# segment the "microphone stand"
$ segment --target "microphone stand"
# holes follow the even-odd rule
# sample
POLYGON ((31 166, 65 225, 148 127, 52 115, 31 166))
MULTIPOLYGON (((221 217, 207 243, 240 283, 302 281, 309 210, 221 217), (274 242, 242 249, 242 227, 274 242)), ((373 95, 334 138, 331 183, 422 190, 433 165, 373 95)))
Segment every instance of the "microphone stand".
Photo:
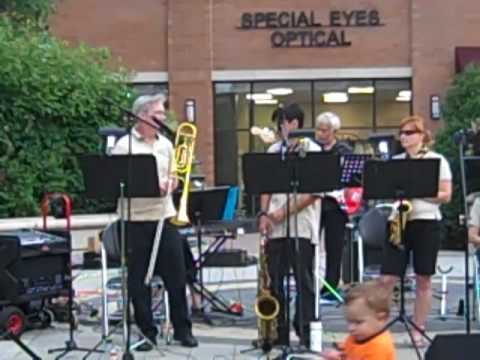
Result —
POLYGON ((463 229, 464 233, 465 277, 465 311, 466 329, 466 333, 470 334, 471 330, 470 317, 470 304, 469 281, 469 252, 468 229, 468 220, 467 189, 466 185, 465 162, 465 156, 464 152, 467 139, 467 135, 462 130, 459 136, 454 136, 454 140, 458 145, 458 150, 460 165, 460 170, 461 182, 463 205, 463 214, 459 214, 459 222, 463 229))

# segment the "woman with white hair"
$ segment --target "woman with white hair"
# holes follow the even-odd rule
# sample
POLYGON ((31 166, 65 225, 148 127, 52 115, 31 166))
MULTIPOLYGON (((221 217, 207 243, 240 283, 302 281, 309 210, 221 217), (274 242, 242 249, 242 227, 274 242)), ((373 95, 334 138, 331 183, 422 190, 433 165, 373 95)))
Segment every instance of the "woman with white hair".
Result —
MULTIPOLYGON (((343 249, 345 240, 345 226, 348 220, 348 216, 345 211, 341 208, 336 198, 332 197, 327 194, 322 201, 321 231, 325 231, 326 269, 325 279, 333 288, 337 288, 340 278, 343 249)), ((325 112, 318 115, 315 121, 315 130, 316 140, 324 151, 334 154, 343 155, 352 153, 352 149, 346 144, 337 140, 336 135, 341 126, 341 122, 339 116, 331 112, 325 112)), ((322 302, 327 303, 337 301, 334 295, 328 292, 327 287, 323 287, 321 293, 322 302)))

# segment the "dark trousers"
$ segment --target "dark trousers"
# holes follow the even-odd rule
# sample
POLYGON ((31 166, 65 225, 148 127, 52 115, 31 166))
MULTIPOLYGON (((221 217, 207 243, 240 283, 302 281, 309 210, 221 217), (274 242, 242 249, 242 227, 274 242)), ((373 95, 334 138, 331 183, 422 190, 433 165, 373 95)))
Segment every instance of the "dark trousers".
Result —
POLYGON ((299 315, 301 310, 303 317, 303 328, 304 336, 309 340, 309 328, 310 322, 314 320, 314 301, 315 297, 314 293, 313 268, 313 246, 309 239, 299 238, 299 252, 298 256, 296 255, 294 239, 280 238, 282 239, 270 239, 267 243, 266 253, 267 257, 268 270, 271 281, 271 291, 273 296, 278 300, 280 307, 279 316, 277 320, 277 325, 278 335, 280 340, 288 338, 289 325, 286 321, 285 314, 286 288, 285 280, 288 280, 288 275, 291 267, 293 270, 296 284, 297 296, 295 303, 295 309, 294 326, 298 335, 300 335, 299 315), (298 293, 301 293, 302 303, 300 304, 298 300, 298 293))
MULTIPOLYGON (((326 269, 325 279, 332 287, 337 288, 340 279, 342 259, 343 252, 345 241, 346 228, 345 226, 348 220, 346 215, 336 204, 336 208, 332 208, 322 212, 321 225, 325 230, 326 269)), ((324 286, 322 289, 322 293, 329 292, 324 286)))
MULTIPOLYGON (((127 222, 126 227, 128 250, 128 289, 134 309, 136 323, 143 333, 150 338, 156 337, 157 331, 153 321, 151 287, 144 284, 145 276, 147 272, 155 234, 158 222, 127 222)), ((168 294, 170 309, 170 315, 175 334, 181 338, 191 331, 191 322, 189 318, 186 294, 186 274, 182 240, 175 227, 165 220, 156 266, 155 273, 161 276, 168 294)))

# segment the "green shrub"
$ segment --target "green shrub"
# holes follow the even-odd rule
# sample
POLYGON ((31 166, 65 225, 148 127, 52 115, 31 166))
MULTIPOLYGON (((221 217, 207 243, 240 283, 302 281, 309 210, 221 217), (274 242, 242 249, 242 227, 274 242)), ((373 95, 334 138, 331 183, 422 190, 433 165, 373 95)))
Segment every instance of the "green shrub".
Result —
POLYGON ((459 213, 463 213, 462 193, 460 177, 460 165, 459 160, 458 147, 453 141, 453 136, 456 131, 461 129, 470 128, 475 121, 480 117, 480 67, 476 66, 469 66, 466 70, 455 77, 452 85, 448 90, 442 110, 445 125, 439 132, 436 137, 436 142, 435 146, 437 150, 448 158, 453 172, 453 198, 451 203, 443 207, 447 225, 450 230, 449 237, 455 241, 457 246, 460 246, 462 240, 460 230, 457 224, 457 217, 459 213))
POLYGON ((121 111, 102 100, 105 96, 127 108, 130 103, 130 90, 126 83, 126 72, 121 70, 113 72, 106 66, 111 63, 108 51, 101 49, 92 49, 84 45, 74 48, 56 39, 46 31, 39 31, 37 26, 24 23, 21 28, 7 16, 0 14, 0 217, 31 216, 39 213, 39 201, 43 191, 65 191, 73 196, 75 211, 92 211, 91 204, 82 199, 83 183, 77 160, 78 155, 97 151, 100 139, 96 132, 100 126, 117 122, 121 117, 121 111))

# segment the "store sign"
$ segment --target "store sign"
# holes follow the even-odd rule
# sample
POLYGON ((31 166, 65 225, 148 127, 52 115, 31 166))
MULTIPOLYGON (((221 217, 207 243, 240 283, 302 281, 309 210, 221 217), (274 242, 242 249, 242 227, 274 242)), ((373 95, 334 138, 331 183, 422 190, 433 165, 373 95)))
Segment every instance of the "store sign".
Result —
POLYGON ((348 38, 348 31, 354 28, 379 27, 384 25, 377 10, 355 10, 347 11, 333 10, 329 12, 327 17, 323 19, 312 10, 309 11, 251 12, 242 13, 238 29, 245 30, 271 30, 270 39, 272 48, 291 48, 330 47, 348 47, 352 45, 351 41, 348 38))

